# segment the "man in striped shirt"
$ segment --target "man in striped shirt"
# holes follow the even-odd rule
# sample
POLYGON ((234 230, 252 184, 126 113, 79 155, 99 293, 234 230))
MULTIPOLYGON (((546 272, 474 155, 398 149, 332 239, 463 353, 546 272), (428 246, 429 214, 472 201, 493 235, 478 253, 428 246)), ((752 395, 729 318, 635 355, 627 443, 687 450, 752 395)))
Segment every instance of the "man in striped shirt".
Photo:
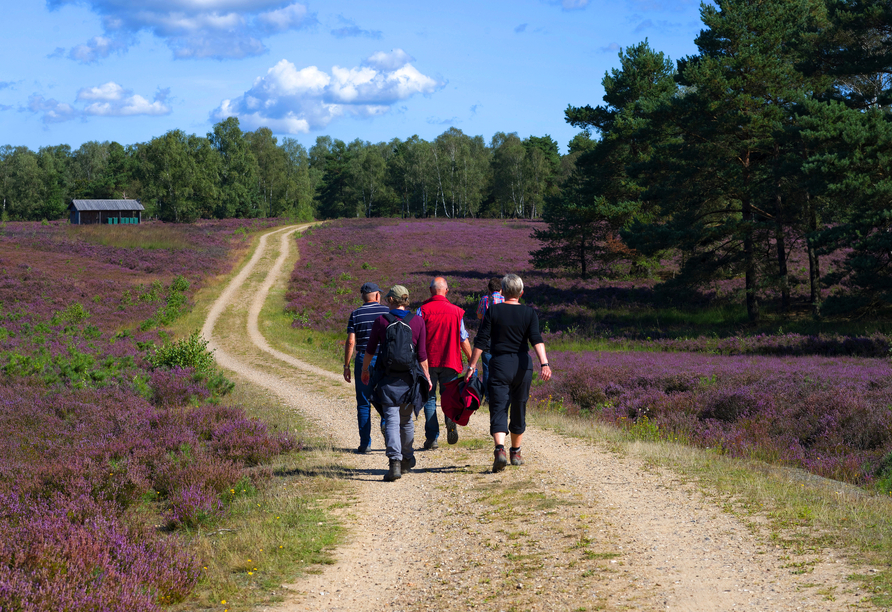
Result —
MULTIPOLYGON (((362 454, 369 452, 371 445, 371 424, 369 387, 362 382, 361 375, 362 361, 361 357, 365 354, 366 348, 374 321, 382 315, 389 312, 388 308, 380 303, 380 290, 377 284, 370 282, 363 284, 360 290, 364 304, 352 312, 349 318, 347 328, 347 339, 345 345, 343 376, 346 382, 351 382, 351 372, 350 363, 356 355, 360 356, 355 362, 353 377, 355 383, 357 406, 357 414, 360 442, 356 452, 362 454)), ((370 364, 374 366, 375 357, 370 364)))

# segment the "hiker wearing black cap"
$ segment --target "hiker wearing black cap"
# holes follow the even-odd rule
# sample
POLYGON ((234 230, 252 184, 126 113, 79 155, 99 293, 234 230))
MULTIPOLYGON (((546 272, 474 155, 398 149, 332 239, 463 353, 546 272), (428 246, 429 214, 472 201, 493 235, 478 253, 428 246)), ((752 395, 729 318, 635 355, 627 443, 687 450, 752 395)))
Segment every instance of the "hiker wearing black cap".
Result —
MULTIPOLYGON (((380 303, 381 292, 377 284, 370 282, 365 282, 360 289, 364 304, 351 313, 347 326, 347 339, 345 343, 343 376, 346 382, 351 382, 351 361, 356 355, 353 377, 355 384, 357 407, 357 414, 360 442, 356 452, 361 454, 370 451, 371 439, 370 394, 368 385, 363 383, 361 375, 362 360, 374 320, 390 310, 380 303)), ((382 432, 385 427, 382 420, 382 432)))

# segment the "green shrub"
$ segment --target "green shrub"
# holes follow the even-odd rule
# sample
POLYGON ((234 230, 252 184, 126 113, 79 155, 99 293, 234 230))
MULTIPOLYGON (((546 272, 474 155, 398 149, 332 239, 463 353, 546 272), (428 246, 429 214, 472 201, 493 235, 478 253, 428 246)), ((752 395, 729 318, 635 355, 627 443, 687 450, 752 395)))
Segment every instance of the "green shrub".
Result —
POLYGON ((163 367, 178 367, 185 368, 190 367, 205 374, 211 374, 214 370, 214 360, 212 351, 207 348, 208 341, 203 339, 198 332, 194 332, 187 339, 166 343, 155 351, 148 359, 152 366, 156 368, 163 367))
POLYGON ((63 310, 56 313, 51 320, 52 325, 58 325, 62 324, 69 325, 75 325, 80 323, 88 318, 90 314, 81 303, 75 302, 67 307, 63 310))

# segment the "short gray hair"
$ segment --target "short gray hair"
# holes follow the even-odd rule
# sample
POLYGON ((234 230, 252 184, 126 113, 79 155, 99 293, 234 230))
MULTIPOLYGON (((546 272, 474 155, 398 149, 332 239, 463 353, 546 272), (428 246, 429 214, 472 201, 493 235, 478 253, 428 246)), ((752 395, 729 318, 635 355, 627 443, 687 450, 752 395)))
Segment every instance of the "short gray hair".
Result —
POLYGON ((503 297, 507 299, 512 299, 520 297, 520 296, 523 291, 524 287, 522 279, 517 274, 509 274, 502 278, 501 283, 503 297))
POLYGON ((448 285, 446 280, 442 277, 435 277, 430 284, 430 288, 432 288, 439 291, 443 291, 448 289, 448 285))

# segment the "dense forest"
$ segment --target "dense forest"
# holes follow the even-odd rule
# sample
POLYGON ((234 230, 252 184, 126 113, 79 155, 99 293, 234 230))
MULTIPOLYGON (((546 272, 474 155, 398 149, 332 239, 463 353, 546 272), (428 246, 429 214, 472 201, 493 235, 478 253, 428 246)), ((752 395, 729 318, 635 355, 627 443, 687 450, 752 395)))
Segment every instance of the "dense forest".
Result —
POLYGON ((75 151, 64 145, 38 149, 0 147, 0 195, 3 220, 61 219, 71 198, 138 198, 157 219, 182 222, 203 218, 290 216, 303 219, 365 216, 542 218, 548 224, 536 234, 544 246, 532 254, 536 265, 582 276, 616 274, 635 276, 664 274, 661 291, 683 296, 721 280, 740 279, 749 319, 758 320, 767 295, 781 313, 792 309, 793 254, 807 260, 808 304, 815 316, 832 312, 887 308, 892 295, 892 0, 717 0, 700 8, 704 27, 695 41, 698 52, 674 62, 644 41, 619 52, 620 65, 603 76, 603 106, 568 106, 564 120, 581 130, 563 155, 551 136, 521 138, 516 134, 496 133, 489 142, 452 127, 430 142, 416 136, 379 143, 318 138, 309 151, 289 137, 279 142, 267 128, 244 133, 234 117, 220 122, 204 137, 173 130, 146 143, 87 142, 75 151), (822 257, 845 251, 843 265, 822 271, 822 257), (821 292, 830 285, 840 289, 831 297, 821 292), (670 275, 664 262, 676 262, 670 275))
MULTIPOLYGON (((218 122, 206 136, 190 135, 175 129, 146 143, 124 146, 116 142, 87 142, 74 151, 67 145, 42 147, 37 151, 8 145, 0 148, 0 195, 4 220, 49 220, 64 217, 71 199, 139 198, 150 214, 166 221, 187 222, 200 218, 291 216, 302 219, 366 216, 466 217, 470 216, 539 217, 546 198, 556 193, 561 179, 569 174, 575 154, 560 156, 557 143, 548 136, 521 139, 515 134, 497 133, 487 144, 481 136, 471 137, 452 127, 431 142, 416 137, 374 144, 357 139, 348 143, 324 135, 308 150, 292 138, 277 139, 267 127, 251 132, 242 131, 235 117, 218 122)), ((573 141, 578 148, 591 142, 585 132, 573 141)))
POLYGON ((574 126, 598 132, 596 144, 576 160, 576 168, 543 212, 549 228, 537 234, 547 244, 534 255, 539 267, 570 267, 583 275, 600 274, 617 257, 631 262, 628 274, 646 274, 669 256, 677 262, 678 271, 659 286, 666 293, 684 297, 717 281, 740 278, 749 320, 757 321, 766 295, 780 313, 791 310, 791 254, 805 254, 811 312, 887 310, 892 296, 892 3, 888 0, 717 0, 700 8, 704 27, 695 41, 699 53, 673 62, 644 42, 621 51, 620 66, 604 76, 604 105, 567 108, 566 120, 574 126), (845 252, 842 265, 822 273, 822 257, 845 252), (832 285, 839 291, 828 300, 821 288, 832 285))

